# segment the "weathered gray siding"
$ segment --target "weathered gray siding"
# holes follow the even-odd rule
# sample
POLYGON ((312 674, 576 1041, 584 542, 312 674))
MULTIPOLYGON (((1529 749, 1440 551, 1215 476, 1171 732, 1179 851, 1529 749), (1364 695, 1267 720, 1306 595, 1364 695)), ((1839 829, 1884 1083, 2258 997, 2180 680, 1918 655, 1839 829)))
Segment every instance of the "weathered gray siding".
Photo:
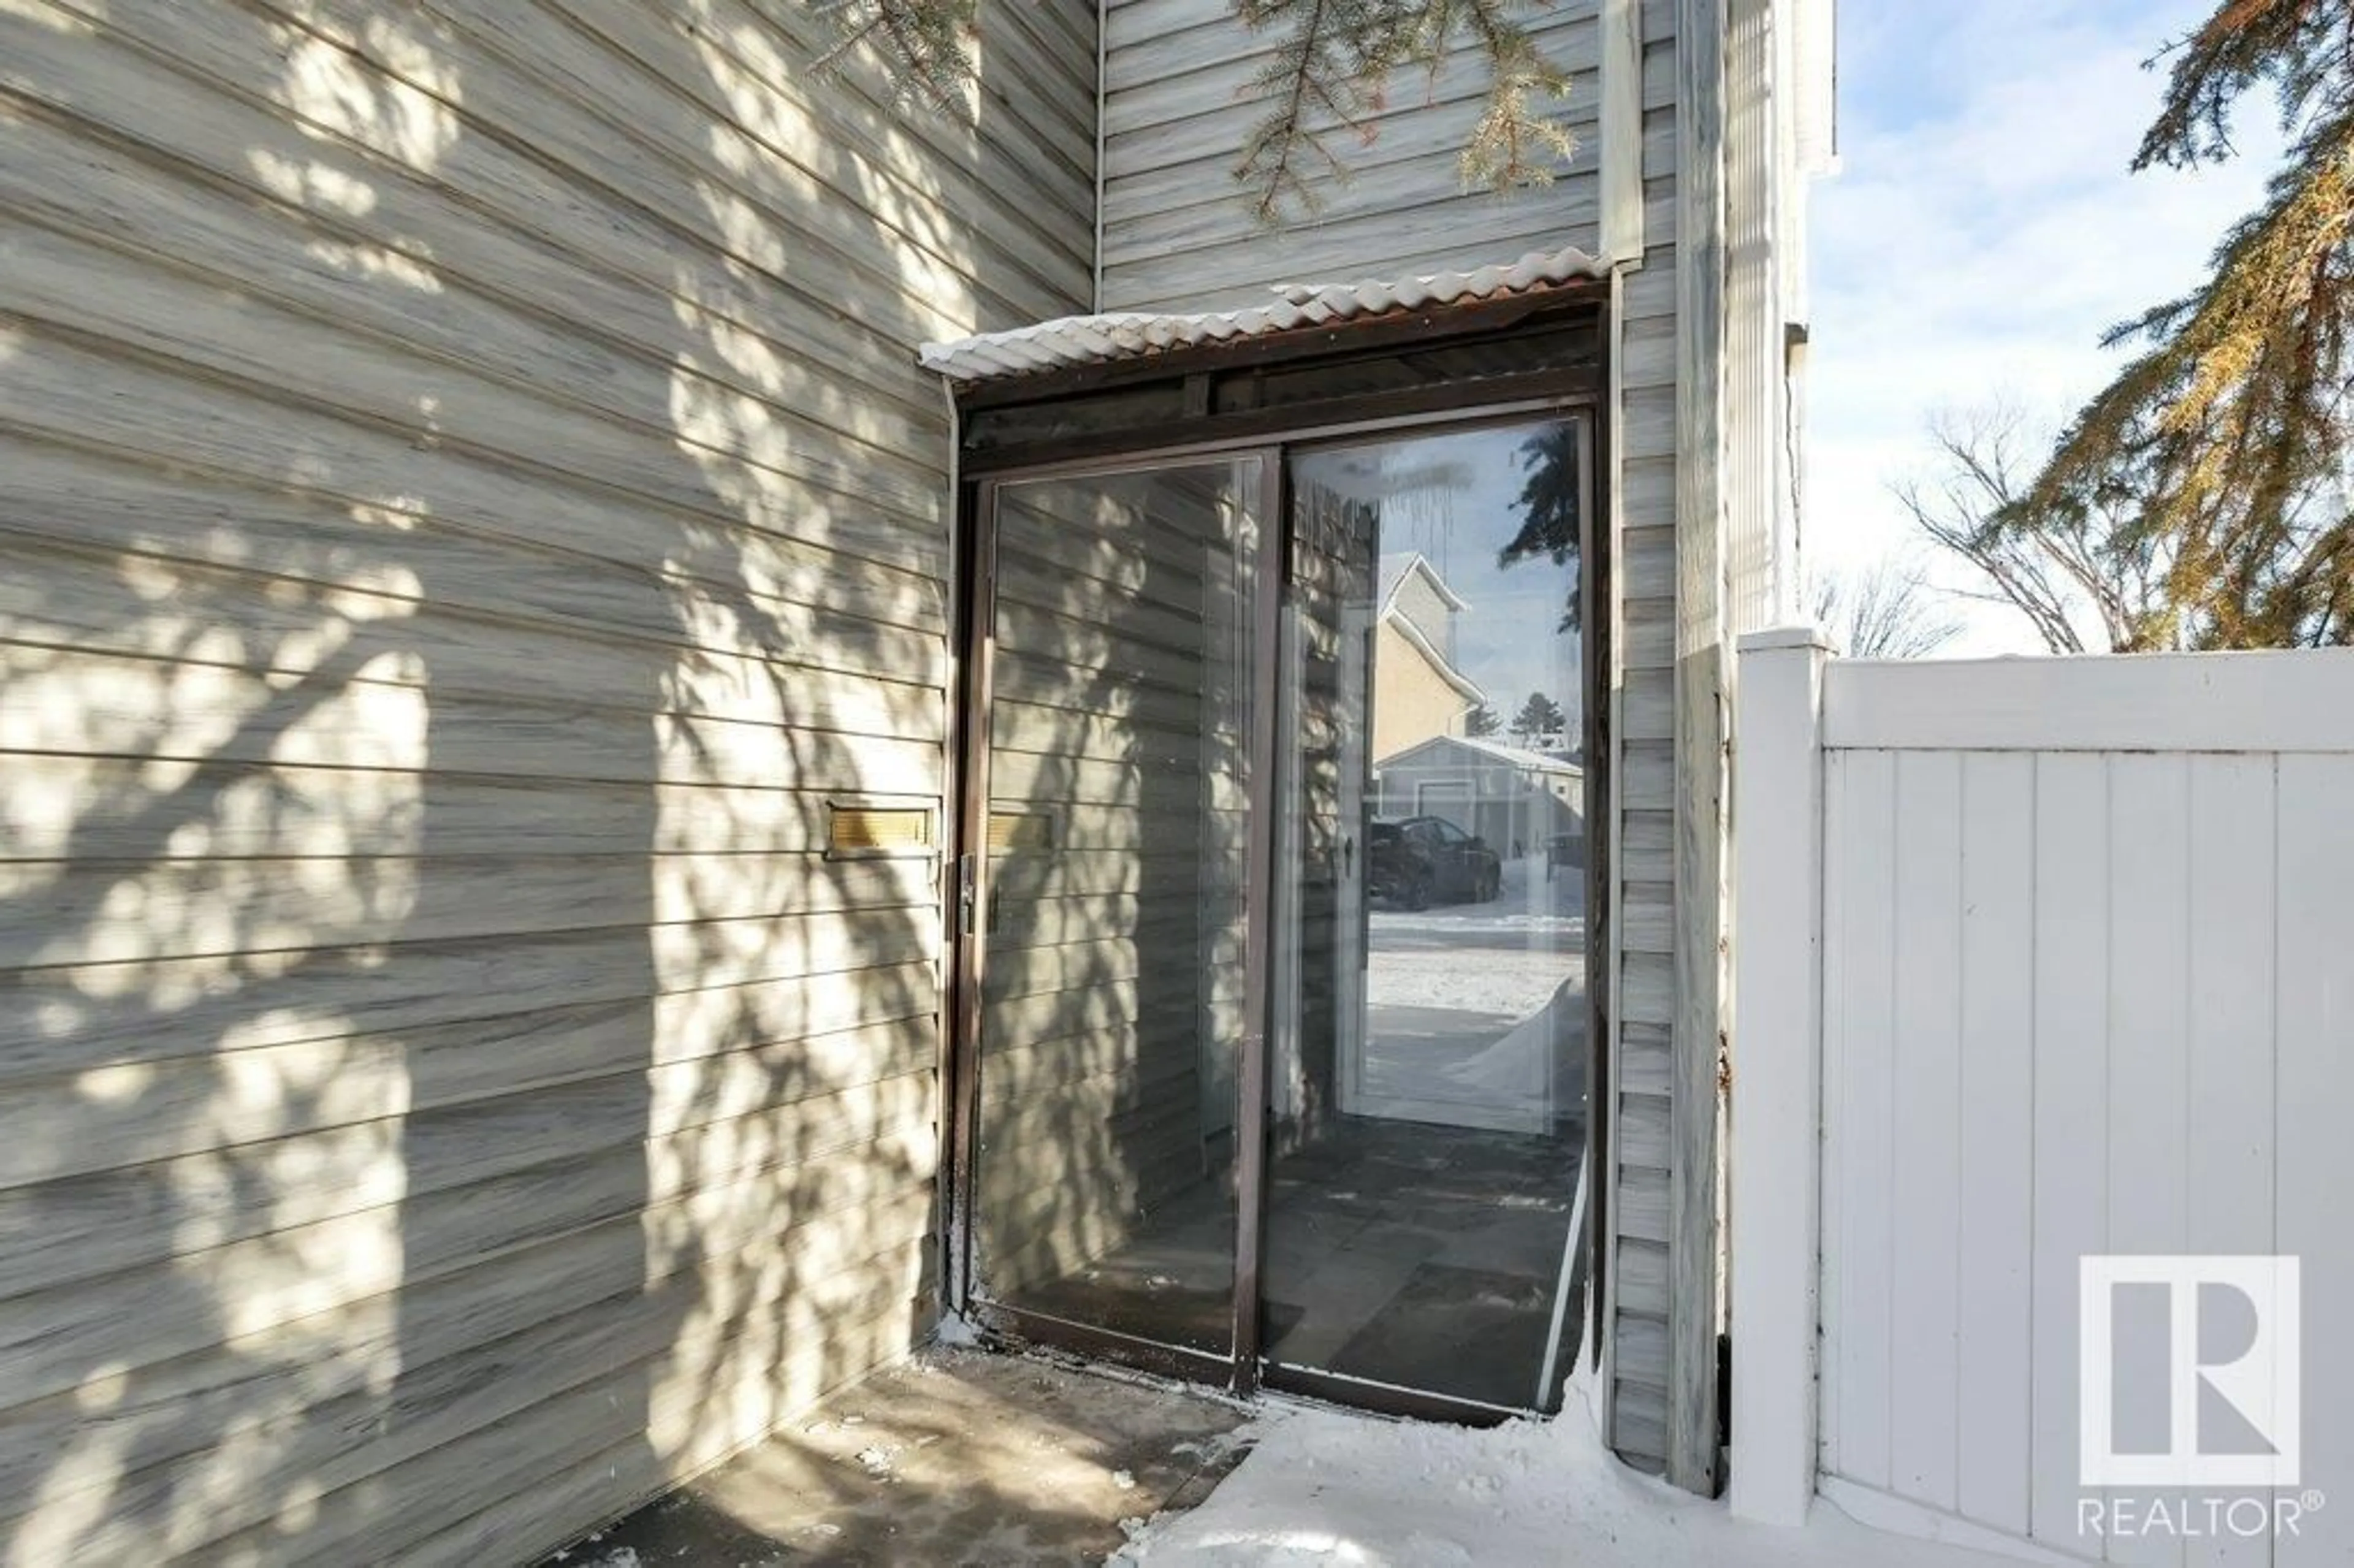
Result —
MULTIPOLYGON (((1678 636, 1676 252, 1671 235, 1651 215, 1673 209, 1675 177, 1675 51, 1672 6, 1646 6, 1643 15, 1643 170, 1647 213, 1643 266, 1624 279, 1616 344, 1618 549, 1617 944, 1614 1165, 1609 1291, 1612 1444, 1631 1459, 1664 1466, 1668 1456, 1670 1193, 1676 1148, 1673 1093, 1677 1022, 1675 849, 1679 802, 1675 755, 1678 636)), ((1712 1040, 1687 1044, 1713 1059, 1712 1040)))
MULTIPOLYGON (((1252 34, 1234 20, 1225 0, 1111 0, 1107 16, 1101 304, 1106 310, 1228 308, 1249 302, 1273 284, 1411 277, 1443 268, 1514 260, 1530 251, 1573 245, 1601 253, 1598 127, 1601 0, 1574 0, 1532 9, 1535 37, 1573 80, 1565 118, 1580 146, 1552 188, 1511 196, 1461 190, 1458 154, 1481 108, 1485 77, 1474 54, 1462 50, 1435 77, 1418 70, 1399 73, 1370 146, 1343 131, 1333 144, 1352 170, 1348 183, 1323 186, 1325 204, 1312 220, 1273 228, 1260 223, 1233 175, 1242 143, 1267 110, 1254 85, 1278 36, 1252 34)), ((1656 226, 1672 221, 1663 203, 1649 214, 1656 226)))
MULTIPOLYGON (((1505 197, 1460 190, 1456 158, 1479 108, 1480 72, 1461 58, 1432 80, 1402 75, 1373 145, 1341 147, 1356 172, 1316 221, 1277 231, 1258 226, 1232 175, 1239 145, 1265 110, 1247 90, 1269 47, 1232 21, 1225 0, 1113 0, 1108 10, 1102 308, 1209 309, 1249 304, 1273 284, 1394 278, 1502 261, 1570 244, 1607 258, 1632 231, 1606 225, 1602 104, 1611 7, 1603 0, 1578 0, 1538 10, 1537 37, 1574 81, 1566 114, 1580 148, 1553 186, 1505 197)), ((1625 13, 1639 28, 1639 190, 1625 199, 1641 217, 1614 328, 1617 640, 1612 673, 1618 749, 1614 782, 1617 857, 1614 975, 1616 1122, 1606 1298, 1611 1442, 1632 1460, 1661 1467, 1670 1455, 1668 1409, 1671 1376, 1670 1348, 1670 1196, 1677 1139, 1676 670, 1678 657, 1677 71, 1674 0, 1640 0, 1625 13)), ((1714 1042, 1697 1033, 1682 1048, 1713 1062, 1714 1042)))
POLYGON ((916 343, 1084 308, 1090 293, 1095 7, 1080 0, 990 8, 978 117, 905 118, 867 68, 822 82, 808 68, 822 24, 781 0, 632 5, 26 0, 0 15, 0 1557, 30 1563, 152 1562, 195 1551, 266 1560, 496 1562, 528 1557, 706 1464, 911 1342, 930 1314, 940 906, 929 861, 825 858, 827 802, 846 795, 942 806, 949 559, 946 420, 916 343))

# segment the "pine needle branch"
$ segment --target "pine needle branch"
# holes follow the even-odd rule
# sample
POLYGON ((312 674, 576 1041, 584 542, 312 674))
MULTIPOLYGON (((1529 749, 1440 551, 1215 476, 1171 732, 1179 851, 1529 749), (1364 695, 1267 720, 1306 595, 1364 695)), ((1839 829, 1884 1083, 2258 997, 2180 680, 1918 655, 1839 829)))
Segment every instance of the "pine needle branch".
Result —
POLYGON ((813 9, 834 19, 840 36, 816 62, 821 69, 837 69, 843 58, 870 42, 885 57, 898 89, 936 110, 953 106, 978 69, 970 44, 977 23, 977 0, 811 0, 813 9))
MULTIPOLYGON (((1408 64, 1422 63, 1435 78, 1458 47, 1474 52, 1487 73, 1486 104, 1459 156, 1459 173, 1465 187, 1507 188, 1548 184, 1576 148, 1559 114, 1569 88, 1567 75, 1544 58, 1522 18, 1549 0, 1229 0, 1234 13, 1250 31, 1280 35, 1268 62, 1252 87, 1271 107, 1245 140, 1235 170, 1262 223, 1313 215, 1322 208, 1325 186, 1348 181, 1351 168, 1332 143, 1343 135, 1367 145, 1376 138, 1392 72, 1408 64)), ((972 44, 980 0, 804 0, 836 21, 840 36, 818 63, 835 69, 846 55, 870 45, 885 58, 900 90, 935 110, 953 105, 977 73, 972 44)))
POLYGON ((2220 0, 2202 26, 2165 51, 2171 63, 2165 97, 2135 159, 2136 169, 2219 162, 2235 154, 2229 126, 2252 92, 2275 101, 2290 146, 2260 206, 2225 236, 2199 287, 2113 329, 2105 341, 2133 352, 2113 380, 2081 410, 2032 483, 1997 522, 2015 533, 2094 507, 2132 505, 2119 532, 2158 553, 2149 579, 2192 646, 2279 646, 2349 640, 2348 605, 2354 602, 2354 530, 2346 452, 2354 449, 2349 333, 2354 333, 2354 0, 2220 0))
POLYGON ((1488 72, 1487 103, 1459 158, 1464 185, 1496 189, 1545 184, 1575 151, 1575 141, 1555 115, 1569 88, 1566 75, 1546 59, 1515 13, 1530 8, 1530 0, 1235 0, 1235 12, 1253 31, 1285 30, 1271 60, 1253 85, 1273 106, 1246 141, 1235 176, 1253 192, 1254 209, 1264 223, 1321 210, 1320 181, 1346 182, 1349 166, 1331 144, 1335 134, 1347 133, 1363 144, 1375 140, 1391 74, 1407 64, 1423 64, 1435 77, 1459 43, 1474 48, 1488 72))

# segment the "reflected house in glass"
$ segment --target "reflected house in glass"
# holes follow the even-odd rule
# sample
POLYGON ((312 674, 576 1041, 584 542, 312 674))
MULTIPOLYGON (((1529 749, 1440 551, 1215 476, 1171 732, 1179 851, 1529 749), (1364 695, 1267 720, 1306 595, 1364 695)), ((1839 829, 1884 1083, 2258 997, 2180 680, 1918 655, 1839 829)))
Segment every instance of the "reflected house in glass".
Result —
POLYGON ((1375 762, 1373 807, 1376 816, 1396 819, 1424 815, 1441 815, 1509 854, 1549 854, 1556 863, 1583 864, 1585 790, 1582 767, 1572 760, 1487 739, 1437 736, 1375 762))
POLYGON ((1432 736, 1464 735, 1469 715, 1487 704, 1490 696, 1455 664, 1455 618, 1467 607, 1419 551, 1384 556, 1380 563, 1372 741, 1376 762, 1432 736))

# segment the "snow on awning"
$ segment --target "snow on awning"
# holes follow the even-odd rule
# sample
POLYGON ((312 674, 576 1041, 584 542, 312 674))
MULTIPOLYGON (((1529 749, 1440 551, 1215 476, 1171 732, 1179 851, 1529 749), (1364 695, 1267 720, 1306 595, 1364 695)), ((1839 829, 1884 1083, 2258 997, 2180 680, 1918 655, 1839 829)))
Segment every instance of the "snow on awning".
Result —
POLYGON ((968 382, 1142 356, 1170 350, 1244 341, 1282 332, 1415 311, 1492 301, 1606 276, 1607 268, 1575 247, 1548 253, 1532 252, 1511 265, 1490 265, 1469 272, 1447 271, 1399 282, 1283 286, 1270 303, 1234 311, 1180 314, 1121 313, 1065 317, 1012 330, 922 344, 921 364, 957 381, 968 382))

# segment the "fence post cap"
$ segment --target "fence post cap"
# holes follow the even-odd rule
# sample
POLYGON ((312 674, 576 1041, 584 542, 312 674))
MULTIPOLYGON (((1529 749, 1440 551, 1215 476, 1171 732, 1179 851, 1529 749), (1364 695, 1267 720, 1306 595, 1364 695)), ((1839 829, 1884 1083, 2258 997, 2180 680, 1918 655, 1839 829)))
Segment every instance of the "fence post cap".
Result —
POLYGON ((1738 638, 1737 648, 1741 653, 1790 650, 1817 650, 1826 652, 1835 652, 1829 634, 1823 629, 1809 623, 1794 623, 1744 633, 1738 638))

